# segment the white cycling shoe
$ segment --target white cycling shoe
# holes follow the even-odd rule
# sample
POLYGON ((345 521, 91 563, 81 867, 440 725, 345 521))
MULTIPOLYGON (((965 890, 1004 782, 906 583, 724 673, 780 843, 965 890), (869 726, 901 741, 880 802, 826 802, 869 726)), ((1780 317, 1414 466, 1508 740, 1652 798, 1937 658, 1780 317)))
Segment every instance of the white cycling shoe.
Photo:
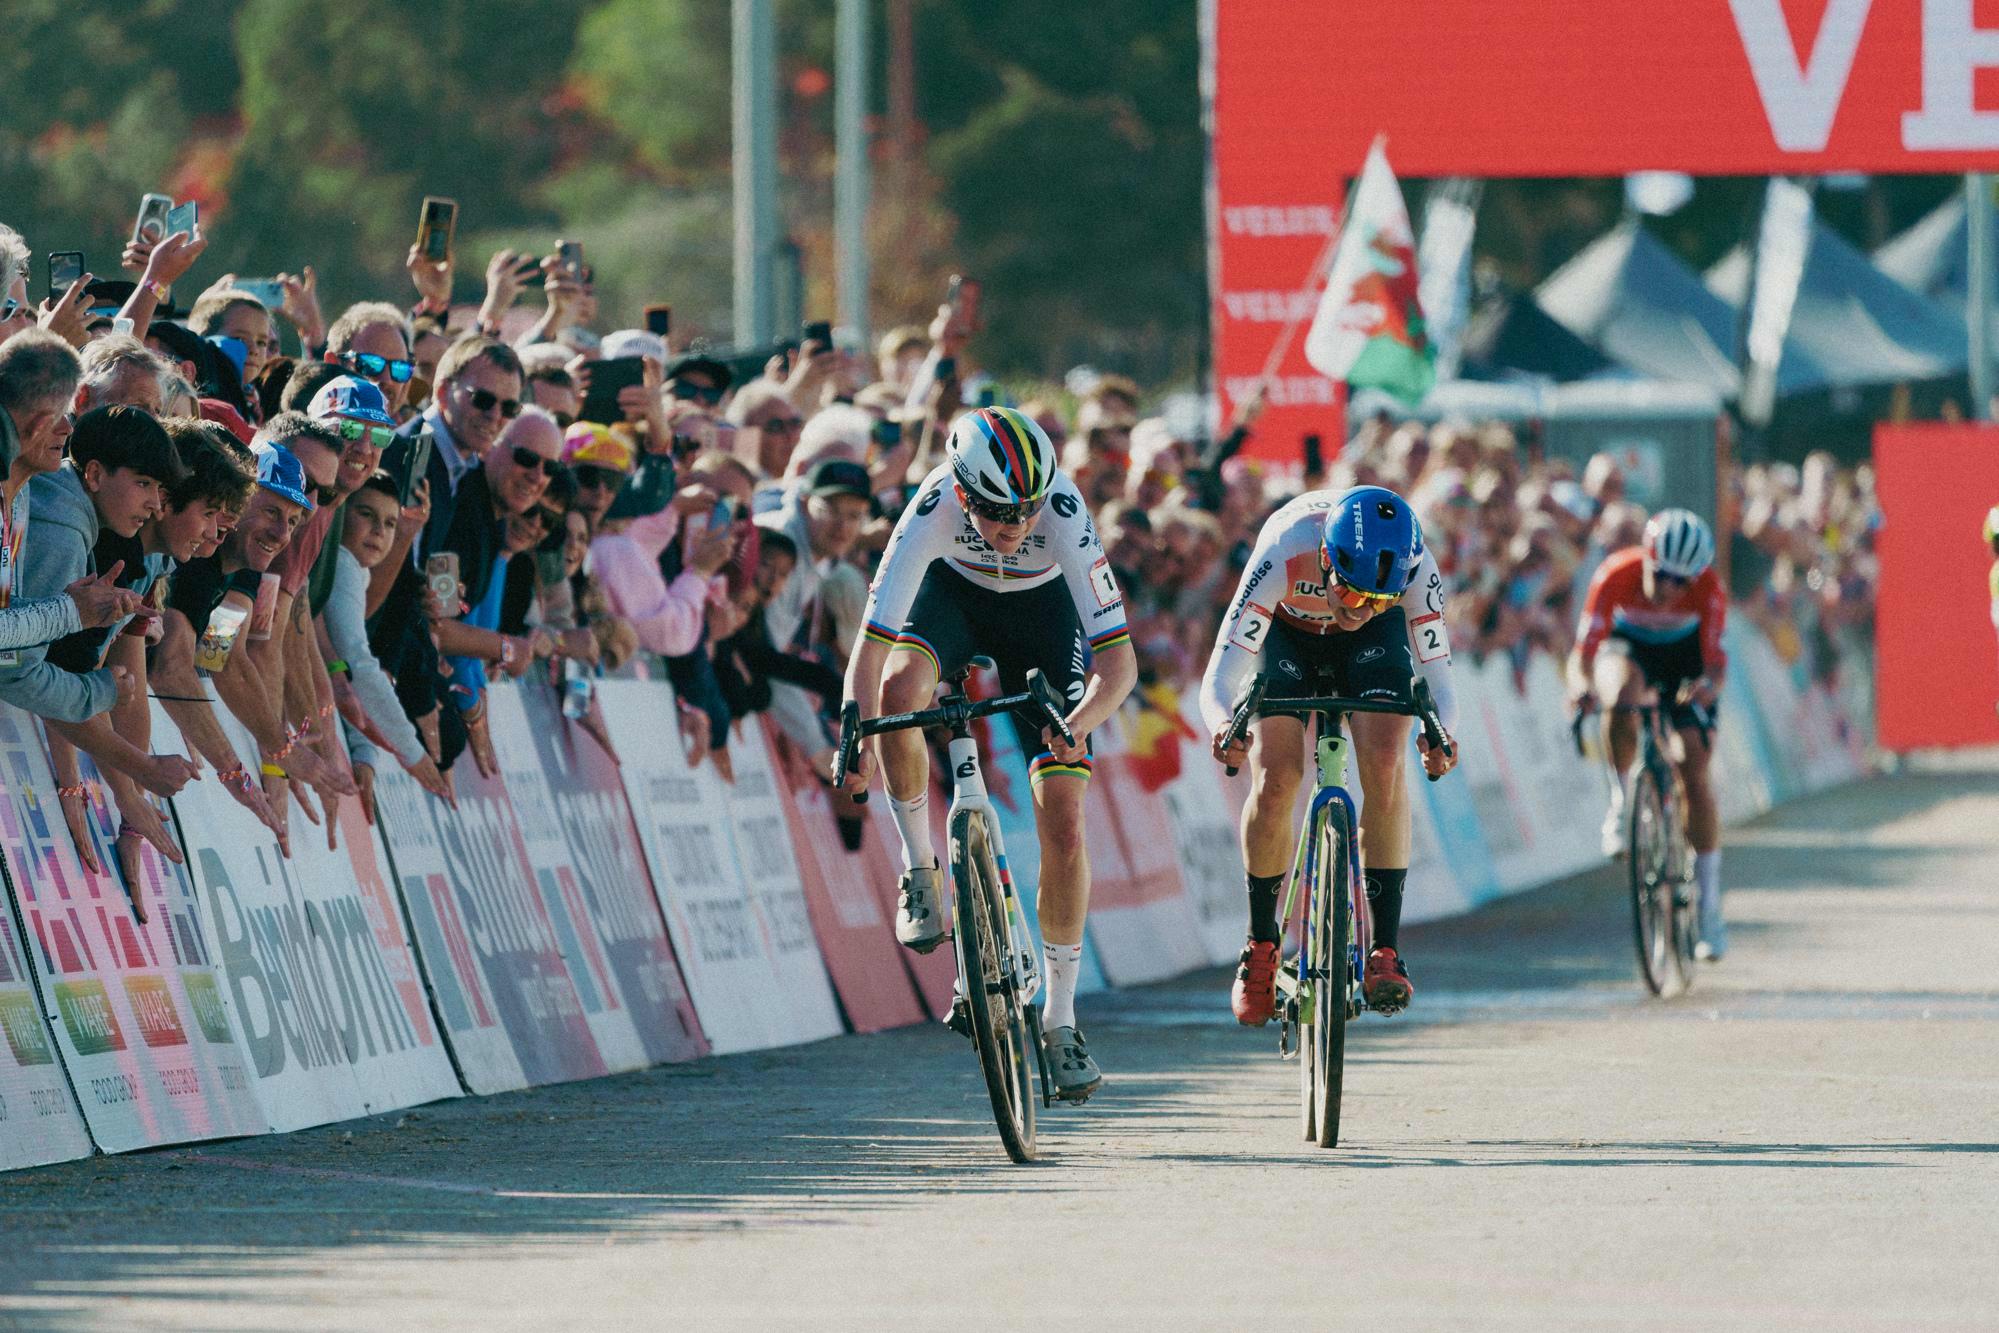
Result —
POLYGON ((1042 1039, 1054 1085, 1054 1095, 1059 1100, 1079 1103, 1085 1100, 1101 1086, 1103 1079, 1102 1072, 1088 1052, 1084 1038, 1077 1027, 1061 1026, 1045 1031, 1042 1039))
POLYGON ((896 938, 901 944, 920 954, 930 953, 947 938, 939 902, 941 871, 936 865, 905 871, 899 885, 899 900, 895 923, 896 938))
POLYGON ((1625 853, 1625 803, 1621 792, 1615 792, 1612 797, 1601 831, 1601 851, 1607 859, 1620 859, 1625 853))

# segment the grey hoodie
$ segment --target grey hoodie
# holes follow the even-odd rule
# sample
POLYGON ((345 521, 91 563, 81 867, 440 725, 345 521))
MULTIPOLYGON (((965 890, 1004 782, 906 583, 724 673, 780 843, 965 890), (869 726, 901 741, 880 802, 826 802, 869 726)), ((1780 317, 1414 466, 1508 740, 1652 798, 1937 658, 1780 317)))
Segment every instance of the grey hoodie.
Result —
MULTIPOLYGON (((89 574, 99 526, 96 510, 73 466, 67 463, 54 472, 33 478, 26 490, 31 497, 30 526, 14 588, 16 598, 31 600, 60 596, 70 584, 89 574)), ((66 671, 45 661, 45 644, 19 650, 16 665, 0 668, 0 699, 37 715, 61 721, 81 722, 109 709, 116 700, 116 687, 108 668, 81 674, 66 671)))

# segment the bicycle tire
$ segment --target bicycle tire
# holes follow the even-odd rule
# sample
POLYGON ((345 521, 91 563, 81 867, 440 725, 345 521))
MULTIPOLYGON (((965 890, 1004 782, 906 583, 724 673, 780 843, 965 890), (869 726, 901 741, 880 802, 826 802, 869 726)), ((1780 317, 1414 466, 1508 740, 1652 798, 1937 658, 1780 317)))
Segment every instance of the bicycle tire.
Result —
POLYGON ((955 901, 954 934, 977 1053, 1002 1143, 1011 1160, 1024 1165, 1037 1159, 1033 1078, 1039 1067, 1039 1056, 1027 1043, 1039 1036, 1030 1032, 1027 1012, 1014 986, 1012 969, 1002 943, 1008 938, 1003 895, 983 812, 961 809, 952 815, 949 832, 955 901))
POLYGON ((1668 828, 1671 835, 1672 899, 1672 932, 1675 960, 1682 992, 1691 989, 1698 972, 1696 948, 1700 941, 1700 927, 1692 850, 1686 826, 1686 800, 1684 789, 1676 784, 1668 828))
POLYGON ((1345 1039, 1353 998, 1353 886, 1351 872, 1350 833, 1345 805, 1335 802, 1327 806, 1321 828, 1312 925, 1313 969, 1325 974, 1315 980, 1310 1039, 1306 1042, 1313 1080, 1312 1099, 1315 1109, 1312 1139, 1321 1148, 1337 1147, 1341 1122, 1345 1039))
POLYGON ((1672 898, 1678 869, 1673 864, 1671 837, 1664 794, 1652 765, 1642 762, 1634 775, 1627 820, 1627 861, 1635 943, 1643 980, 1653 995, 1663 996, 1673 989, 1674 959, 1672 898))

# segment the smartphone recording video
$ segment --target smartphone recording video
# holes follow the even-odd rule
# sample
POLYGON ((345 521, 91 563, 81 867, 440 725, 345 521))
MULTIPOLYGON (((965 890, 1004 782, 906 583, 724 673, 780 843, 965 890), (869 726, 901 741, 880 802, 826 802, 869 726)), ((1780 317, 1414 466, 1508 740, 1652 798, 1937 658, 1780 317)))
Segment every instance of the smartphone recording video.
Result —
POLYGON ((51 252, 47 257, 48 269, 48 298, 52 301, 58 300, 84 273, 84 256, 82 251, 51 252))
POLYGON ((426 260, 436 263, 446 262, 452 257, 458 205, 454 200, 442 197, 426 196, 422 202, 417 243, 418 251, 426 260))

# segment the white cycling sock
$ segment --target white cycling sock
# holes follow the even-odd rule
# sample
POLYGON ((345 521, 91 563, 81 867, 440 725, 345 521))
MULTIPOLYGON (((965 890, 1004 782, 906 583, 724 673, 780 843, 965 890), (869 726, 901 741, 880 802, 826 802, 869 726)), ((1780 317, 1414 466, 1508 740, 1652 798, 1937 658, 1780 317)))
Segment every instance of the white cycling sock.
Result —
POLYGON ((937 864, 927 812, 928 792, 919 794, 913 801, 905 802, 890 795, 889 802, 892 816, 902 847, 904 869, 933 867, 937 864))
POLYGON ((1718 850, 1696 854, 1694 866, 1696 879, 1702 898, 1709 901, 1718 901, 1720 891, 1719 872, 1721 854, 1718 850))
POLYGON ((1074 1000, 1079 977, 1082 946, 1081 942, 1073 944, 1044 943, 1045 991, 1045 1008, 1042 1022, 1044 1031, 1065 1026, 1076 1027, 1074 1000))

